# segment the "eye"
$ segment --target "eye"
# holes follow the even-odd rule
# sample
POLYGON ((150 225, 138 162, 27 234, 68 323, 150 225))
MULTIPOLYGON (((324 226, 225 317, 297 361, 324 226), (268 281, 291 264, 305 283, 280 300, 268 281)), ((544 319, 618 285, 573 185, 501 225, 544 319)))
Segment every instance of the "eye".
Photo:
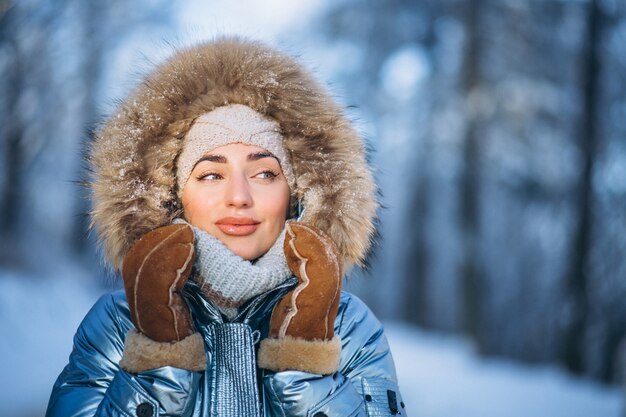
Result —
POLYGON ((209 181, 215 181, 221 179, 223 179, 222 175, 219 174, 214 172, 204 172, 199 175, 195 178, 200 181, 204 180, 209 181))
POLYGON ((260 172, 254 176, 255 178, 262 179, 269 179, 269 180, 273 179, 278 176, 278 172, 277 172, 270 170, 265 170, 261 172, 260 172))

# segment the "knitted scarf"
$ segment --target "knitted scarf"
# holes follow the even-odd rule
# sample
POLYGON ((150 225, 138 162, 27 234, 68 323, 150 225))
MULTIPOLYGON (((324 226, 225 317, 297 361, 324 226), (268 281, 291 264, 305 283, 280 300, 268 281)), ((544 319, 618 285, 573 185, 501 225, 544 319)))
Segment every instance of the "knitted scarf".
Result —
MULTIPOLYGON (((195 266, 198 273, 192 276, 202 291, 230 321, 237 314, 237 308, 253 297, 278 286, 292 275, 287 265, 283 249, 285 228, 281 233, 272 247, 264 255, 252 262, 237 256, 215 237, 191 224, 196 240, 196 257, 195 266)), ((188 223, 182 219, 175 219, 174 223, 188 223)))

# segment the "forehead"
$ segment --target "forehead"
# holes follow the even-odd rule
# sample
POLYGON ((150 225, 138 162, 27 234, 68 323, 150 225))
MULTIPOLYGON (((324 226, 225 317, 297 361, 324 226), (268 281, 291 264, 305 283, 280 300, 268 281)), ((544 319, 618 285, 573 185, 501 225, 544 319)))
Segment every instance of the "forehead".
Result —
POLYGON ((259 146, 240 143, 233 143, 221 146, 214 149, 204 154, 207 155, 221 155, 225 156, 232 155, 242 155, 246 156, 251 154, 260 153, 266 153, 273 156, 270 152, 263 148, 259 146))

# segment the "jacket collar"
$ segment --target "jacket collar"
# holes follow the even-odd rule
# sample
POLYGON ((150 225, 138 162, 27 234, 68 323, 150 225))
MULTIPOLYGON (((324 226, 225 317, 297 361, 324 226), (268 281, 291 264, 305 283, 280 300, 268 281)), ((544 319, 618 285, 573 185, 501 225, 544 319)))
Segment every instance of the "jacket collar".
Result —
MULTIPOLYGON (((247 324, 254 328, 259 327, 259 321, 268 315, 275 304, 293 287, 297 284, 297 278, 293 276, 276 287, 261 294, 253 298, 244 304, 239 310, 232 322, 239 322, 247 324)), ((205 296, 196 282, 189 280, 183 288, 183 296, 187 303, 198 326, 206 326, 213 323, 225 323, 225 318, 220 312, 213 302, 205 296)))

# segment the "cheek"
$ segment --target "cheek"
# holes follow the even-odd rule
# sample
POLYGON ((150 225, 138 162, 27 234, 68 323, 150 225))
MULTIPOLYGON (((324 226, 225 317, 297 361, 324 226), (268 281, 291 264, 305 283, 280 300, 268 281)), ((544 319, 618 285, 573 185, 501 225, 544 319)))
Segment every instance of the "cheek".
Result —
POLYGON ((183 190, 183 194, 181 198, 184 212, 184 216, 187 221, 197 226, 199 225, 193 222, 199 222, 206 218, 211 213, 215 211, 212 208, 215 203, 209 194, 203 193, 196 187, 192 186, 183 190))
POLYGON ((264 204, 267 217, 272 219, 274 223, 281 226, 281 228, 287 217, 289 206, 289 188, 283 189, 281 188, 270 194, 268 193, 264 199, 266 204, 264 204))

